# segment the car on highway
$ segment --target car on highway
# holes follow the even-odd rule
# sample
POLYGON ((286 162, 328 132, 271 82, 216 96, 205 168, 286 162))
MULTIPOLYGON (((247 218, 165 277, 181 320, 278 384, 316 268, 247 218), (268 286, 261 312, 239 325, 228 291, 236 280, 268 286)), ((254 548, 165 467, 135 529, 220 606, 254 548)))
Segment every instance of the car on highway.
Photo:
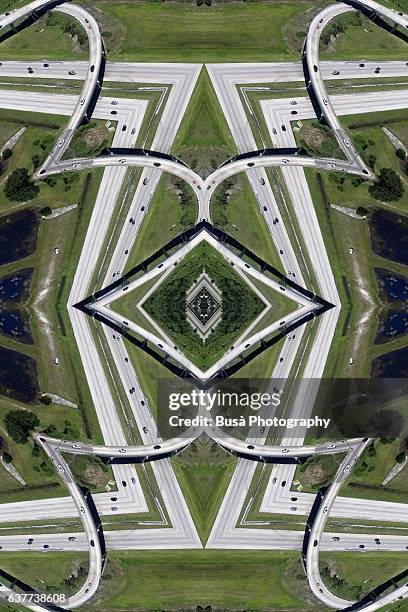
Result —
POLYGON ((286 127, 283 123, 281 126, 282 131, 286 132, 286 127))
POLYGON ((296 511, 297 509, 297 507, 293 506, 291 507, 290 508, 291 511, 296 511))
POLYGON ((143 433, 146 434, 148 433, 148 430, 146 426, 143 426, 143 433))
POLYGON ((67 73, 72 76, 77 74, 76 73, 76 72, 72 70, 67 73))
POLYGON ((334 70, 332 73, 332 75, 336 76, 340 74, 341 73, 337 70, 334 70))
POLYGON ((136 134, 136 128, 132 128, 131 133, 132 135, 136 134))
POLYGON ((291 113, 291 115, 297 115, 298 114, 296 110, 292 110, 291 113))
POLYGON ((380 69, 381 71, 380 67, 375 67, 377 68, 373 71, 377 74, 380 73, 380 69))
POLYGON ((69 536, 68 540, 71 542, 75 541, 76 539, 76 537, 74 536, 69 536))
POLYGON ((327 106, 328 102, 329 101, 325 98, 323 98, 323 104, 327 106))
POLYGON ((262 177, 260 180, 261 185, 265 185, 265 181, 262 177))
POLYGON ((122 132, 125 132, 127 130, 127 126, 125 123, 122 127, 122 132))
POLYGON ((48 68, 49 67, 49 63, 44 63, 43 66, 44 68, 48 68))
POLYGON ((365 64, 363 63, 359 63, 359 67, 363 68, 364 66, 365 68, 365 64))
POLYGON ((290 103, 290 105, 297 105, 297 101, 295 100, 291 100, 290 103))
POLYGON ((286 480, 283 480, 281 484, 282 487, 285 487, 286 485, 286 480))
POLYGON ((111 113, 111 115, 116 115, 119 113, 115 110, 112 110, 111 113))
POLYGON ((118 507, 114 506, 110 508, 112 509, 111 510, 114 512, 118 510, 118 507))
POLYGON ((44 549, 48 549, 49 547, 49 545, 48 544, 44 544, 43 547, 44 549))
POLYGON ((266 212, 268 210, 266 206, 263 206, 263 210, 266 212))
POLYGON ((317 65, 315 65, 314 64, 313 69, 316 74, 318 72, 318 68, 317 65))
POLYGON ((114 106, 118 105, 118 101, 116 100, 112 100, 111 103, 111 105, 115 105, 114 106))
POLYGON ((334 541, 338 541, 341 539, 337 536, 333 536, 332 539, 334 541))
POLYGON ((255 163, 254 162, 251 162, 247 163, 248 168, 249 167, 251 167, 255 166, 255 163))
POLYGON ((291 501, 294 502, 298 500, 298 498, 296 497, 291 497, 291 501))

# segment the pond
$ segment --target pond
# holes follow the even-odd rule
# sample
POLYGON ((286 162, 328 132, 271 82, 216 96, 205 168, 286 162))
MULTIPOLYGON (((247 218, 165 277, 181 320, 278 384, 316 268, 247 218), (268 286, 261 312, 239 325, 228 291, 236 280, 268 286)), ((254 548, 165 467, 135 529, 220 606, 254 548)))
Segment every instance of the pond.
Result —
POLYGON ((408 279, 401 275, 383 268, 375 268, 380 301, 387 307, 380 313, 375 341, 376 345, 398 338, 408 332, 408 279))
POLYGON ((371 365, 371 374, 373 378, 408 378, 408 346, 406 346, 382 355, 372 360, 371 365))
POLYGON ((29 356, 5 347, 0 347, 0 394, 24 403, 35 403, 37 398, 39 389, 37 365, 36 361, 29 356))
POLYGON ((30 294, 31 281, 33 268, 25 268, 0 278, 0 333, 5 336, 22 342, 26 344, 33 344, 30 322, 30 317, 24 306, 30 294))
POLYGON ((3 301, 7 301, 22 302, 27 300, 29 294, 32 276, 33 272, 33 268, 26 268, 11 273, 1 278, 0 279, 0 303, 3 301))
POLYGON ((0 265, 4 265, 32 255, 36 251, 39 224, 38 215, 34 208, 29 208, 10 215, 0 217, 0 265))
POLYGON ((374 253, 384 258, 398 262, 404 265, 408 265, 408 218, 383 209, 374 209, 369 218, 370 234, 372 249, 374 253))

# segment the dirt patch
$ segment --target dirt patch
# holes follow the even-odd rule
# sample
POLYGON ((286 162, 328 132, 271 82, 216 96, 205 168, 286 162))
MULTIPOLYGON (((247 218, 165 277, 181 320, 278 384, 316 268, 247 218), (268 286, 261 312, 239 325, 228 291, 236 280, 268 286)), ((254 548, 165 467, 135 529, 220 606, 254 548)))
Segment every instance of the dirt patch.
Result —
POLYGON ((320 150, 322 146, 326 139, 326 133, 321 129, 306 125, 303 125, 299 133, 299 135, 306 144, 309 147, 315 150, 320 150))
POLYGON ((83 474, 83 477, 86 482, 97 487, 104 486, 107 480, 106 475, 98 464, 93 464, 86 467, 83 474))
POLYGON ((92 150, 99 148, 103 144, 106 137, 105 130, 101 127, 95 127, 87 129, 83 132, 82 138, 87 147, 92 150))
POLYGON ((312 464, 306 468, 302 475, 301 479, 303 486, 314 486, 318 485, 325 479, 326 475, 323 469, 320 465, 316 464, 312 464))

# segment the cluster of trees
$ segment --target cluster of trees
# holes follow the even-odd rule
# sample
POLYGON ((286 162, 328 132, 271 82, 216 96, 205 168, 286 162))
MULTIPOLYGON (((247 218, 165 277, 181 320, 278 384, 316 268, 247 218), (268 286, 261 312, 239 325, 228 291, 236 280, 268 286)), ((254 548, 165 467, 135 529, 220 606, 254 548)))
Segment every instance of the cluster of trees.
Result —
POLYGON ((13 171, 7 179, 4 190, 5 195, 10 201, 19 202, 23 202, 34 199, 39 194, 39 186, 33 182, 26 168, 18 168, 13 171))
POLYGON ((248 288, 242 282, 232 278, 222 278, 216 281, 222 293, 222 318, 218 328, 220 333, 225 334, 230 334, 235 332, 246 326, 249 322, 255 319, 263 309, 264 305, 254 292, 248 288))
POLYGON ((228 224, 228 219, 226 213, 229 201, 231 190, 234 185, 233 180, 227 180, 222 182, 220 186, 217 188, 214 200, 213 214, 215 226, 216 225, 224 229, 228 224))
POLYGON ((326 26, 321 35, 321 40, 324 44, 328 45, 332 37, 335 37, 342 33, 346 32, 350 26, 362 26, 362 18, 360 13, 354 13, 352 14, 342 15, 334 20, 326 26))
POLYGON ((39 418, 33 412, 26 410, 12 410, 7 413, 5 417, 4 422, 7 432, 13 441, 20 444, 26 443, 30 434, 40 423, 39 418))
POLYGON ((70 17, 50 12, 47 16, 46 23, 47 26, 55 26, 60 27, 61 31, 77 39, 80 45, 83 45, 87 40, 87 36, 81 25, 73 21, 70 17))
POLYGON ((195 201, 195 197, 192 192, 190 187, 183 181, 177 179, 174 184, 178 192, 180 202, 180 206, 182 210, 182 214, 180 220, 181 226, 185 229, 194 225, 196 212, 195 201))
POLYGON ((168 282, 151 296, 144 305, 145 310, 159 323, 175 333, 180 334, 184 334, 189 331, 189 325, 186 319, 186 293, 191 283, 185 278, 178 277, 168 282))
POLYGON ((374 183, 369 186, 369 192, 372 197, 383 202, 389 202, 398 200, 404 195, 404 190, 401 178, 395 171, 390 168, 382 168, 379 173, 374 183))

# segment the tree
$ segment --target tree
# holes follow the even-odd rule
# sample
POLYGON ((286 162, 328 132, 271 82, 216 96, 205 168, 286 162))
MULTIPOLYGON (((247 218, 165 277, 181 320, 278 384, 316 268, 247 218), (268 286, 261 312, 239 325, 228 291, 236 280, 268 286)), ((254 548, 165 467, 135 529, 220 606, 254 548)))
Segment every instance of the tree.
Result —
POLYGON ((356 209, 356 213, 361 216, 367 216, 369 213, 368 209, 365 208, 361 206, 360 206, 356 209))
MULTIPOLYGON (((396 455, 395 459, 397 463, 402 463, 405 461, 406 455, 405 451, 401 451, 396 455)), ((4 452, 3 455, 4 457, 4 452)))
POLYGON ((26 168, 17 168, 8 178, 4 190, 4 192, 7 198, 12 201, 21 202, 34 199, 39 194, 39 187, 31 179, 26 168))
POLYGON ((50 405, 52 402, 52 400, 50 396, 46 395, 42 395, 39 399, 39 401, 45 405, 50 405))
POLYGON ((30 433, 40 422, 37 415, 27 410, 14 410, 8 412, 5 417, 4 421, 6 429, 13 441, 22 444, 26 443, 30 433))
POLYGON ((44 216, 49 216, 52 212, 52 208, 48 206, 44 207, 45 208, 40 209, 39 213, 44 216))
POLYGON ((398 148, 395 153, 398 158, 402 160, 405 160, 407 156, 405 150, 400 148, 398 148))
POLYGON ((8 452, 7 451, 3 451, 2 456, 4 462, 7 463, 11 463, 13 459, 12 455, 8 452))
POLYGON ((12 157, 13 153, 14 152, 10 149, 8 148, 4 150, 2 154, 2 159, 5 161, 12 157))
POLYGON ((369 186, 369 191, 371 196, 376 199, 385 202, 395 201, 401 198, 404 192, 402 181, 398 174, 393 170, 389 168, 382 168, 375 182, 369 186))

